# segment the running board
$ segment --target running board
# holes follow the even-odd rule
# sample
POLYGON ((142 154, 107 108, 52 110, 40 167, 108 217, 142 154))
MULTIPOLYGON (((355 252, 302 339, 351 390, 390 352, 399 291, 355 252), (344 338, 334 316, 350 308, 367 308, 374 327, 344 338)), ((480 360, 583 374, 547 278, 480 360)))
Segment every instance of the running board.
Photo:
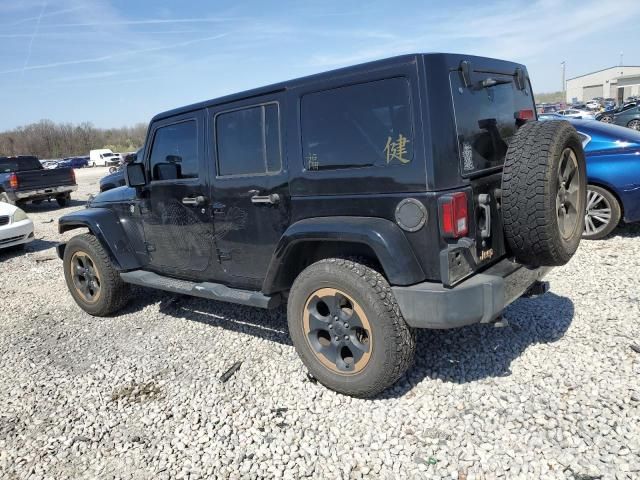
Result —
POLYGON ((141 270, 125 272, 120 273, 120 277, 124 282, 141 286, 154 288, 171 292, 250 306, 270 309, 277 307, 280 303, 281 297, 278 295, 268 296, 258 292, 231 288, 221 284, 206 282, 200 283, 176 279, 170 277, 162 276, 152 272, 141 270))

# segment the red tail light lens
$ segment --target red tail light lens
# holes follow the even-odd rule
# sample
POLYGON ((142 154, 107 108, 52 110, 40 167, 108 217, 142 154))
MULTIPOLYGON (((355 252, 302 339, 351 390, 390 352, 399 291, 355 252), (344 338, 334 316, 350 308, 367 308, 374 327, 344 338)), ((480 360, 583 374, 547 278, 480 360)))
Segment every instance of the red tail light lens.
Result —
POLYGON ((12 189, 16 189, 19 187, 19 183, 17 175, 15 173, 11 173, 9 176, 9 185, 12 189))
POLYGON ((468 234, 468 219, 467 196, 465 192, 456 192, 456 193, 445 195, 439 199, 441 228, 443 236, 450 238, 458 238, 468 234))
POLYGON ((76 183, 76 178, 75 169, 72 168, 71 171, 71 176, 73 183, 76 183))
POLYGON ((525 110, 520 110, 517 114, 517 119, 522 120, 533 120, 535 116, 533 110, 529 109, 525 110))

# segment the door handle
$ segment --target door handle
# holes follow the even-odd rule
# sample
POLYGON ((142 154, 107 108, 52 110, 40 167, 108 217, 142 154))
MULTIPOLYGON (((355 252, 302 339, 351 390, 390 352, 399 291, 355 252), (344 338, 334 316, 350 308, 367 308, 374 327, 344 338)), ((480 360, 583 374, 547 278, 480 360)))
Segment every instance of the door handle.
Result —
POLYGON ((280 198, 279 194, 275 193, 267 195, 258 195, 256 190, 252 190, 248 193, 254 194, 251 197, 251 202, 254 204, 270 204, 274 205, 280 203, 280 198))
POLYGON ((207 198, 203 196, 198 196, 194 197, 185 197, 181 200, 183 205, 192 206, 200 206, 205 204, 207 200, 207 198))

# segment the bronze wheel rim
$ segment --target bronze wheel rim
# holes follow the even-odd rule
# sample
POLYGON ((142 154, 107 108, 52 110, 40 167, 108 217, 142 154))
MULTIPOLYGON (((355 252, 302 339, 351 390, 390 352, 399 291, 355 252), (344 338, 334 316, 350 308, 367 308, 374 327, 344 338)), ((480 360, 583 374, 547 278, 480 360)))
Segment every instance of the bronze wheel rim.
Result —
POLYGON ((83 301, 91 304, 95 303, 99 300, 101 293, 101 279, 94 262, 89 255, 81 251, 74 253, 71 259, 71 274, 74 288, 83 301))
POLYGON ((366 367, 370 360, 373 346, 371 326, 363 309, 352 297, 340 290, 333 288, 322 288, 312 293, 305 304, 303 315, 303 327, 305 338, 311 350, 320 363, 332 372, 341 375, 353 375, 359 373, 366 367))

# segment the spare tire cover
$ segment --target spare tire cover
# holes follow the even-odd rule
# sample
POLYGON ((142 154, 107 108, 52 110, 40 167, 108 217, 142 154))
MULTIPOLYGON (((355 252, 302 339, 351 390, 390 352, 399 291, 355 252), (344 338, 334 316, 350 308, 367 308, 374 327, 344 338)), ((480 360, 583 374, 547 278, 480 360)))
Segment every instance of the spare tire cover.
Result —
POLYGON ((514 135, 507 151, 502 178, 502 203, 505 237, 511 252, 520 263, 532 266, 556 266, 565 264, 571 259, 579 244, 584 227, 586 196, 586 170, 584 153, 581 140, 575 128, 568 121, 545 121, 541 122, 526 122, 514 135))

